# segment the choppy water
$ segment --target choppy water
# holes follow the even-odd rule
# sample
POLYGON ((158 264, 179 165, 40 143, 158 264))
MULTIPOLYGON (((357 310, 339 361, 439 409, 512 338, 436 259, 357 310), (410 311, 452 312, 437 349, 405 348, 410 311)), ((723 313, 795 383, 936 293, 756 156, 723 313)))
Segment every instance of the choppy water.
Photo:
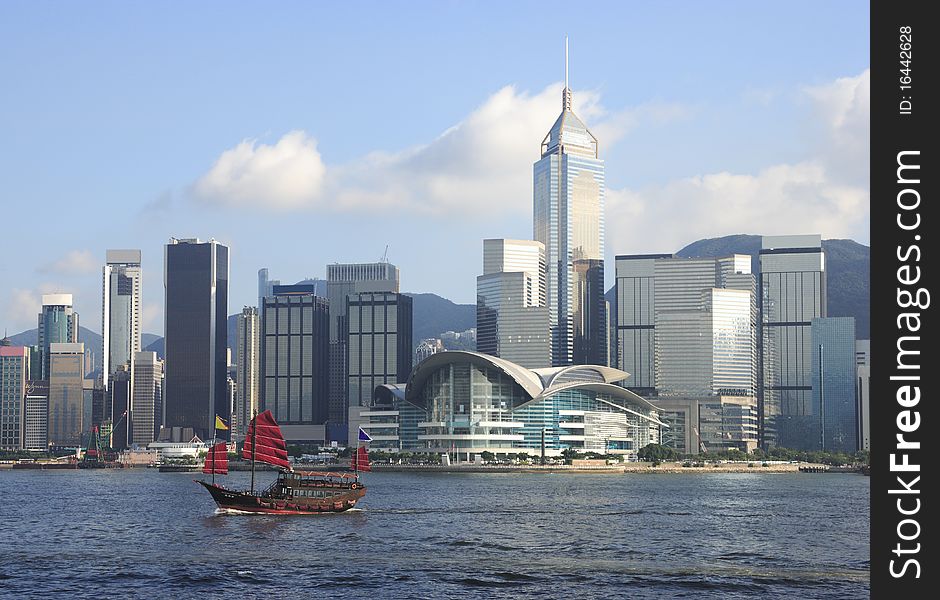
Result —
MULTIPOLYGON (((220 598, 227 597, 486 598, 747 598, 751 597, 862 598, 869 594, 869 478, 855 475, 799 474, 599 475, 573 474, 369 474, 364 478, 369 492, 356 510, 336 515, 279 517, 217 514, 208 493, 191 481, 193 474, 161 474, 151 470, 0 472, 0 595, 19 598, 42 597, 220 598)), ((224 477, 229 487, 247 487, 247 472, 224 477)), ((274 473, 262 473, 261 481, 273 479, 274 473)))

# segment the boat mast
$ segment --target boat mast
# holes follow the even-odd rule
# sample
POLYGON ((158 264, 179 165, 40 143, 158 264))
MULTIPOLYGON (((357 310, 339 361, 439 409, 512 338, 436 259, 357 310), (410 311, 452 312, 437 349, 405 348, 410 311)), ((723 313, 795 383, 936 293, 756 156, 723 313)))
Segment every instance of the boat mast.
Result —
POLYGON ((256 422, 257 412, 255 409, 251 426, 252 432, 252 436, 251 440, 252 444, 251 457, 251 480, 250 489, 252 496, 254 492, 255 466, 256 440, 257 424, 256 422))
POLYGON ((215 475, 215 453, 214 446, 215 438, 210 446, 210 450, 209 451, 211 455, 212 484, 214 485, 215 475))

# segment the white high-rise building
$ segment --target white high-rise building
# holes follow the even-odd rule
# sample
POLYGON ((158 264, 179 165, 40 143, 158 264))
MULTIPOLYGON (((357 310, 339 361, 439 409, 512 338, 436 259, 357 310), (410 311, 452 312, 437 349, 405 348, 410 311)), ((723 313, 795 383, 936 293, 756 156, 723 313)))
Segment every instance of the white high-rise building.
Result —
POLYGON ((617 257, 617 345, 618 367, 633 375, 624 384, 641 395, 734 395, 757 396, 757 345, 755 283, 747 254, 718 258, 680 258, 669 255, 631 255, 617 257))
POLYGON ((483 272, 477 279, 477 351, 506 359, 528 368, 544 368, 551 365, 551 342, 548 310, 545 299, 545 261, 544 244, 528 240, 488 239, 484 241, 483 272))
POLYGON ((157 436, 163 421, 163 362, 158 359, 155 352, 136 352, 133 362, 131 408, 129 412, 131 436, 131 443, 141 446, 145 446, 155 440, 157 436))
POLYGON ((102 307, 102 381, 106 390, 109 383, 109 378, 120 366, 129 365, 133 374, 133 363, 136 353, 141 352, 141 250, 106 250, 106 263, 103 269, 102 307))
POLYGON ((238 317, 236 331, 236 393, 235 428, 232 434, 234 439, 239 440, 243 439, 247 432, 247 427, 251 419, 258 410, 260 405, 260 321, 258 308, 246 306, 238 317))

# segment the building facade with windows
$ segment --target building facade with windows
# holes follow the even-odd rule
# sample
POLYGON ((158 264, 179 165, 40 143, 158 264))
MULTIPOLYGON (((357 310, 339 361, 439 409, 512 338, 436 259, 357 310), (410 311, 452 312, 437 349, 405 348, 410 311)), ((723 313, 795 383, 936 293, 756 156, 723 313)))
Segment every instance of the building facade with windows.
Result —
POLYGON ((9 451, 23 450, 25 441, 23 424, 25 409, 26 387, 29 380, 29 349, 22 346, 0 345, 0 450, 9 451))
POLYGON ((551 364, 551 342, 548 311, 545 300, 545 259, 544 246, 541 242, 526 240, 488 239, 483 242, 483 274, 477 277, 477 336, 476 351, 503 358, 529 368, 547 367, 551 364))
POLYGON ((52 343, 50 347, 50 366, 48 408, 48 441, 52 446, 61 447, 79 446, 84 428, 83 420, 84 386, 84 345, 80 343, 52 343))
POLYGON ((598 140, 572 110, 572 94, 566 83, 562 96, 562 111, 541 144, 541 158, 533 165, 534 227, 533 238, 544 245, 546 264, 546 304, 548 308, 553 366, 577 364, 605 364, 607 357, 607 327, 604 291, 604 227, 605 171, 604 161, 598 157, 598 140))
POLYGON ((826 269, 820 234, 813 235, 763 236, 759 255, 761 270, 758 294, 760 309, 760 387, 759 391, 763 446, 801 447, 807 443, 806 417, 813 415, 812 348, 812 319, 827 316, 826 269))
POLYGON ((756 396, 757 383, 757 326, 756 283, 750 269, 750 256, 734 255, 718 258, 681 258, 670 255, 618 255, 616 265, 616 354, 619 368, 633 374, 625 386, 643 396, 672 395, 698 396, 712 394, 756 396))
POLYGON ((135 353, 132 369, 131 410, 129 411, 131 442, 135 445, 144 446, 156 440, 163 421, 163 362, 158 358, 156 353, 151 351, 144 351, 135 353))
POLYGON ((815 449, 834 452, 854 453, 859 449, 858 434, 858 417, 856 391, 857 368, 856 359, 855 321, 853 317, 812 318, 811 325, 812 355, 811 361, 813 402, 810 415, 798 418, 792 417, 794 432, 806 432, 806 437, 795 439, 802 444, 791 446, 802 449, 815 449))
POLYGON ((235 425, 232 436, 239 441, 246 435, 248 424, 256 413, 260 405, 260 320, 258 307, 244 307, 242 312, 238 317, 236 329, 236 378, 235 425))
POLYGON ((107 387, 109 377, 118 366, 132 364, 135 354, 141 350, 141 250, 106 250, 106 261, 102 275, 102 382, 107 387))
POLYGON ((350 407, 370 406, 375 387, 386 383, 395 383, 406 378, 412 369, 412 337, 413 301, 410 296, 388 292, 365 292, 346 296, 347 342, 347 400, 350 407))
POLYGON ((180 239, 172 238, 165 248, 164 266, 165 298, 165 427, 192 428, 201 439, 211 439, 214 434, 215 415, 226 415, 230 410, 226 387, 227 367, 227 321, 229 262, 229 248, 216 240, 180 239))
POLYGON ((281 285, 274 287, 273 296, 266 297, 261 311, 260 352, 260 411, 270 409, 287 440, 317 443, 326 441, 325 427, 328 417, 329 300, 314 294, 313 285, 281 285))
POLYGON ((400 293, 400 273, 396 266, 387 262, 376 263, 336 263, 327 265, 327 294, 330 304, 329 341, 329 407, 328 412, 329 422, 335 425, 336 432, 345 432, 345 425, 350 407, 348 386, 348 325, 346 313, 347 297, 366 292, 379 292, 400 293))
POLYGON ((41 368, 31 375, 35 379, 48 379, 50 375, 50 364, 51 344, 60 343, 79 343, 79 315, 74 311, 72 294, 56 294, 43 294, 42 299, 42 309, 38 319, 38 343, 41 361, 41 368))

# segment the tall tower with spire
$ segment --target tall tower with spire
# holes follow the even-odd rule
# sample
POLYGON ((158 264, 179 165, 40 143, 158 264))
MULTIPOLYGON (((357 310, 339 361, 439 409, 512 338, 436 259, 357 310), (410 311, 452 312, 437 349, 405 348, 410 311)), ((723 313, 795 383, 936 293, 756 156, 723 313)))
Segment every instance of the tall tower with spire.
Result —
POLYGON ((568 80, 568 42, 565 38, 565 85, 562 95, 562 111, 541 144, 541 157, 534 165, 534 239, 544 244, 546 253, 546 286, 552 345, 552 366, 576 364, 607 364, 607 314, 604 296, 604 223, 605 167, 598 155, 598 140, 572 110, 572 96, 568 80))

